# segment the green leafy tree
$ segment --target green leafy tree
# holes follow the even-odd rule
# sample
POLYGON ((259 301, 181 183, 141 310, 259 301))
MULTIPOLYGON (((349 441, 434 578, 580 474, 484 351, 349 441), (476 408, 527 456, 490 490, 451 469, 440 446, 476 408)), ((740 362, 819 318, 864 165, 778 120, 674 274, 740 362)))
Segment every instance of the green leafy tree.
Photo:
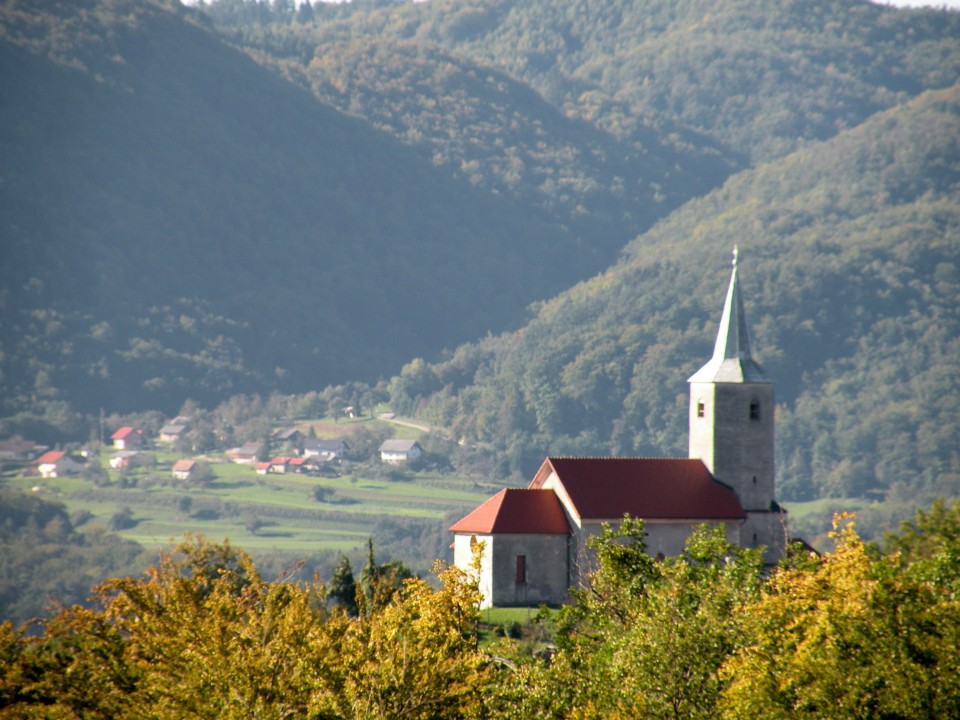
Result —
POLYGON ((917 510, 913 520, 901 523, 900 534, 888 533, 886 544, 888 551, 897 553, 902 566, 914 576, 948 589, 955 594, 960 593, 960 500, 949 508, 941 497, 935 501, 929 511, 917 510))
POLYGON ((725 682, 718 673, 723 663, 745 641, 741 610, 758 595, 763 564, 759 551, 741 549, 727 541, 724 528, 698 527, 689 538, 683 555, 658 561, 647 555, 642 521, 627 517, 616 531, 607 526, 590 541, 598 563, 586 587, 576 592, 574 606, 560 610, 557 624, 559 652, 547 670, 524 663, 514 699, 526 717, 631 718, 717 718, 719 698, 725 682))

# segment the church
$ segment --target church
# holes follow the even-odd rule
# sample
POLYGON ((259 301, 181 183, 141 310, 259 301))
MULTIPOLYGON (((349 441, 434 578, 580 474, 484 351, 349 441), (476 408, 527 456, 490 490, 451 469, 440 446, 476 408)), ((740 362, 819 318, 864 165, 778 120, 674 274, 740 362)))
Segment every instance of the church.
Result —
POLYGON ((735 247, 732 272, 712 358, 689 378, 689 447, 688 458, 547 457, 526 489, 504 489, 449 528, 454 534, 454 565, 469 568, 477 542, 484 543, 479 576, 484 606, 527 606, 565 602, 569 588, 581 585, 592 568, 586 539, 600 533, 602 523, 617 527, 625 514, 645 520, 647 551, 654 556, 679 554, 695 524, 723 525, 729 542, 745 547, 765 547, 765 563, 774 564, 784 552, 786 514, 775 501, 774 422, 774 385, 752 356, 738 277, 738 254, 735 247))

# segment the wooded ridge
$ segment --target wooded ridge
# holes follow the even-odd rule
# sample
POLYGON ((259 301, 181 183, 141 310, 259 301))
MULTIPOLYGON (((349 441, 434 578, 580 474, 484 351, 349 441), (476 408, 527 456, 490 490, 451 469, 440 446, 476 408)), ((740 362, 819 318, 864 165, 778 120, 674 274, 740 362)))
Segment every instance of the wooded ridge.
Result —
POLYGON ((923 500, 960 494, 957 294, 960 13, 935 10, 900 10, 864 2, 661 1, 352 3, 336 6, 220 0, 189 8, 167 1, 54 3, 18 0, 0 7, 0 151, 5 159, 0 200, 4 432, 86 440, 96 412, 176 411, 188 397, 211 407, 238 393, 303 393, 353 381, 388 388, 390 406, 468 441, 490 443, 520 479, 548 453, 683 455, 685 377, 710 354, 731 247, 743 249, 743 281, 757 356, 777 382, 779 486, 786 501, 835 496, 923 500))

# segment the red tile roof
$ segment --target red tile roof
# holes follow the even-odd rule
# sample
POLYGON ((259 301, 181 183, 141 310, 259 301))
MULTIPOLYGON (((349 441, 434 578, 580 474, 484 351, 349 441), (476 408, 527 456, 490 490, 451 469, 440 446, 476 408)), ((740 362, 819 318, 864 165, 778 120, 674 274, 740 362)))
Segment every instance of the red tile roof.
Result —
POLYGON ((189 471, 195 466, 195 461, 187 459, 183 459, 176 461, 172 468, 173 471, 189 471))
POLYGON ((485 502, 450 528, 451 532, 472 533, 549 534, 569 534, 570 528, 565 513, 556 495, 552 490, 504 489, 485 502))
POLYGON ((55 451, 48 451, 39 457, 34 463, 38 465, 49 464, 54 464, 65 456, 65 452, 55 451))
POLYGON ((541 488, 551 472, 555 472, 571 500, 577 515, 583 520, 618 520, 626 514, 643 519, 719 520, 743 520, 746 515, 738 498, 731 488, 715 479, 700 459, 637 458, 552 458, 548 457, 529 485, 531 489, 541 488))
POLYGON ((133 427, 128 426, 124 426, 117 430, 111 437, 111 439, 123 439, 132 433, 136 432, 133 427))

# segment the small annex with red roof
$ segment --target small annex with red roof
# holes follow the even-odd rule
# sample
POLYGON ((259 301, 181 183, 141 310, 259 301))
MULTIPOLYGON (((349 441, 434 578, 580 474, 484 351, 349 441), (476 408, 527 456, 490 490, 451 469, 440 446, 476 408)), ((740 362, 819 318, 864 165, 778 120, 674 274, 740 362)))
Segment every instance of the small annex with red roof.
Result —
POLYGON ((752 357, 738 281, 737 249, 712 359, 689 379, 689 455, 679 458, 547 457, 525 490, 502 490, 452 526, 455 566, 470 569, 478 546, 481 542, 479 582, 484 607, 564 603, 570 588, 584 584, 596 561, 586 544, 589 538, 600 533, 605 523, 615 527, 627 515, 644 521, 646 549, 651 556, 680 555, 695 525, 723 526, 729 543, 764 549, 764 560, 772 565, 783 554, 785 545, 785 514, 775 500, 774 467, 773 384, 752 357))
POLYGON ((483 543, 480 570, 480 589, 489 606, 495 598, 497 605, 530 605, 556 602, 567 594, 569 586, 569 540, 572 529, 556 492, 542 489, 503 489, 450 528, 454 533, 454 563, 461 567, 469 567, 478 543, 483 543))

